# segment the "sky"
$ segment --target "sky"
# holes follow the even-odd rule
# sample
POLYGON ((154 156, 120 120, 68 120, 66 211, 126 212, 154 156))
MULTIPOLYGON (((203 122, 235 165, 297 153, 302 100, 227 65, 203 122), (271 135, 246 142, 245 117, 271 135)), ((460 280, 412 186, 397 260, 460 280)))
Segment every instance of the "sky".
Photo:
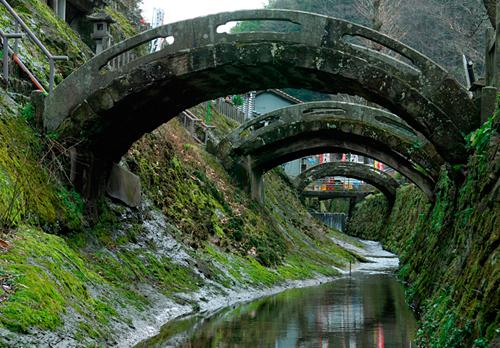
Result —
POLYGON ((265 3, 266 5, 268 0, 143 0, 142 8, 144 20, 151 23, 153 8, 161 8, 165 10, 165 24, 206 15, 220 12, 233 11, 245 9, 250 9, 263 8, 265 3))

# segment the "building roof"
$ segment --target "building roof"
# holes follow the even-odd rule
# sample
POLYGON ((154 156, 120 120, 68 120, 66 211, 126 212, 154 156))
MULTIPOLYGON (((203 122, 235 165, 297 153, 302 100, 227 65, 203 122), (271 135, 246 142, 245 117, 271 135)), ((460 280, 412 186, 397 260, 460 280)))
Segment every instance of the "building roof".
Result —
POLYGON ((287 100, 293 104, 299 104, 303 103, 303 101, 299 99, 294 97, 280 89, 266 89, 268 90, 264 90, 256 92, 256 96, 257 96, 264 93, 271 93, 276 95, 282 98, 287 100))
POLYGON ((87 16, 87 19, 91 22, 100 22, 115 23, 115 19, 114 21, 113 18, 104 12, 102 11, 97 11, 99 12, 95 12, 87 16))

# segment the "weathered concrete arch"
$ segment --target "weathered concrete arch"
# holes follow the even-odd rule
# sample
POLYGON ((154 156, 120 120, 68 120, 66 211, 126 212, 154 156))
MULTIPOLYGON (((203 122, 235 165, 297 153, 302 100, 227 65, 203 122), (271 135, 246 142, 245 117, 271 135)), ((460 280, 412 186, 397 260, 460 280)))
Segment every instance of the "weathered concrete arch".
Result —
POLYGON ((80 145, 79 152, 88 152, 93 157, 101 157, 103 161, 117 161, 138 138, 170 119, 186 108, 215 97, 257 89, 288 87, 305 88, 330 93, 340 92, 360 95, 385 107, 399 115, 434 144, 443 158, 452 163, 464 162, 466 153, 462 133, 466 133, 479 126, 478 112, 465 90, 446 71, 424 56, 399 42, 372 30, 346 21, 303 12, 280 10, 256 10, 219 14, 176 23, 153 29, 116 45, 89 61, 60 84, 46 103, 44 123, 47 130, 57 130, 64 138, 71 138, 80 145), (288 33, 245 33, 235 34, 217 33, 217 27, 230 21, 254 19, 288 21, 300 25, 300 31, 288 33), (174 37, 174 43, 161 51, 140 57, 113 71, 106 69, 115 58, 127 63, 132 50, 159 37, 174 37), (350 43, 348 37, 362 37, 380 44, 411 61, 407 63, 376 51, 350 43))
POLYGON ((348 152, 368 156, 389 165, 413 182, 431 199, 433 195, 434 184, 443 161, 431 144, 417 134, 410 134, 403 123, 397 124, 397 117, 382 110, 356 104, 337 102, 320 102, 300 104, 278 110, 251 120, 233 131, 220 142, 214 152, 222 161, 225 168, 229 171, 245 186, 250 185, 254 198, 262 197, 262 174, 268 170, 288 161, 310 155, 328 152, 348 152))
POLYGON ((397 189, 400 186, 398 182, 385 172, 367 165, 353 162, 328 162, 309 168, 294 179, 298 192, 302 193, 308 185, 317 180, 325 177, 340 176, 352 178, 365 181, 376 188, 385 195, 388 200, 392 202, 395 198, 397 189))

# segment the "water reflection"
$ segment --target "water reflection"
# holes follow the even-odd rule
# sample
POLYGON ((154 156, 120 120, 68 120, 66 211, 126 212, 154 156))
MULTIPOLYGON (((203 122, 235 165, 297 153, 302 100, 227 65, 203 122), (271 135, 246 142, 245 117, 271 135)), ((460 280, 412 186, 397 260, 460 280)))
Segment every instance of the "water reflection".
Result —
POLYGON ((274 347, 278 348, 301 347, 410 347, 416 328, 414 316, 405 303, 403 290, 400 284, 389 275, 358 275, 316 287, 290 290, 280 294, 235 307, 223 310, 208 318, 194 317, 174 322, 165 326, 159 335, 137 347, 168 347, 172 346, 187 347, 274 347))

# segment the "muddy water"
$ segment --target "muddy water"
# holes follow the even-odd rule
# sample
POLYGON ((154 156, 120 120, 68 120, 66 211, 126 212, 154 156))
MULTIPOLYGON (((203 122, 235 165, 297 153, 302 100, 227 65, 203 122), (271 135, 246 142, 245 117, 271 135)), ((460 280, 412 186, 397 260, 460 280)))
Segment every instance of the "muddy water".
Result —
POLYGON ((164 326, 159 335, 138 345, 137 347, 410 347, 416 328, 415 320, 412 312, 405 303, 403 288, 391 275, 377 271, 367 272, 354 272, 351 277, 345 277, 323 285, 306 288, 288 290, 279 294, 221 310, 214 314, 193 316, 171 322, 164 326))

